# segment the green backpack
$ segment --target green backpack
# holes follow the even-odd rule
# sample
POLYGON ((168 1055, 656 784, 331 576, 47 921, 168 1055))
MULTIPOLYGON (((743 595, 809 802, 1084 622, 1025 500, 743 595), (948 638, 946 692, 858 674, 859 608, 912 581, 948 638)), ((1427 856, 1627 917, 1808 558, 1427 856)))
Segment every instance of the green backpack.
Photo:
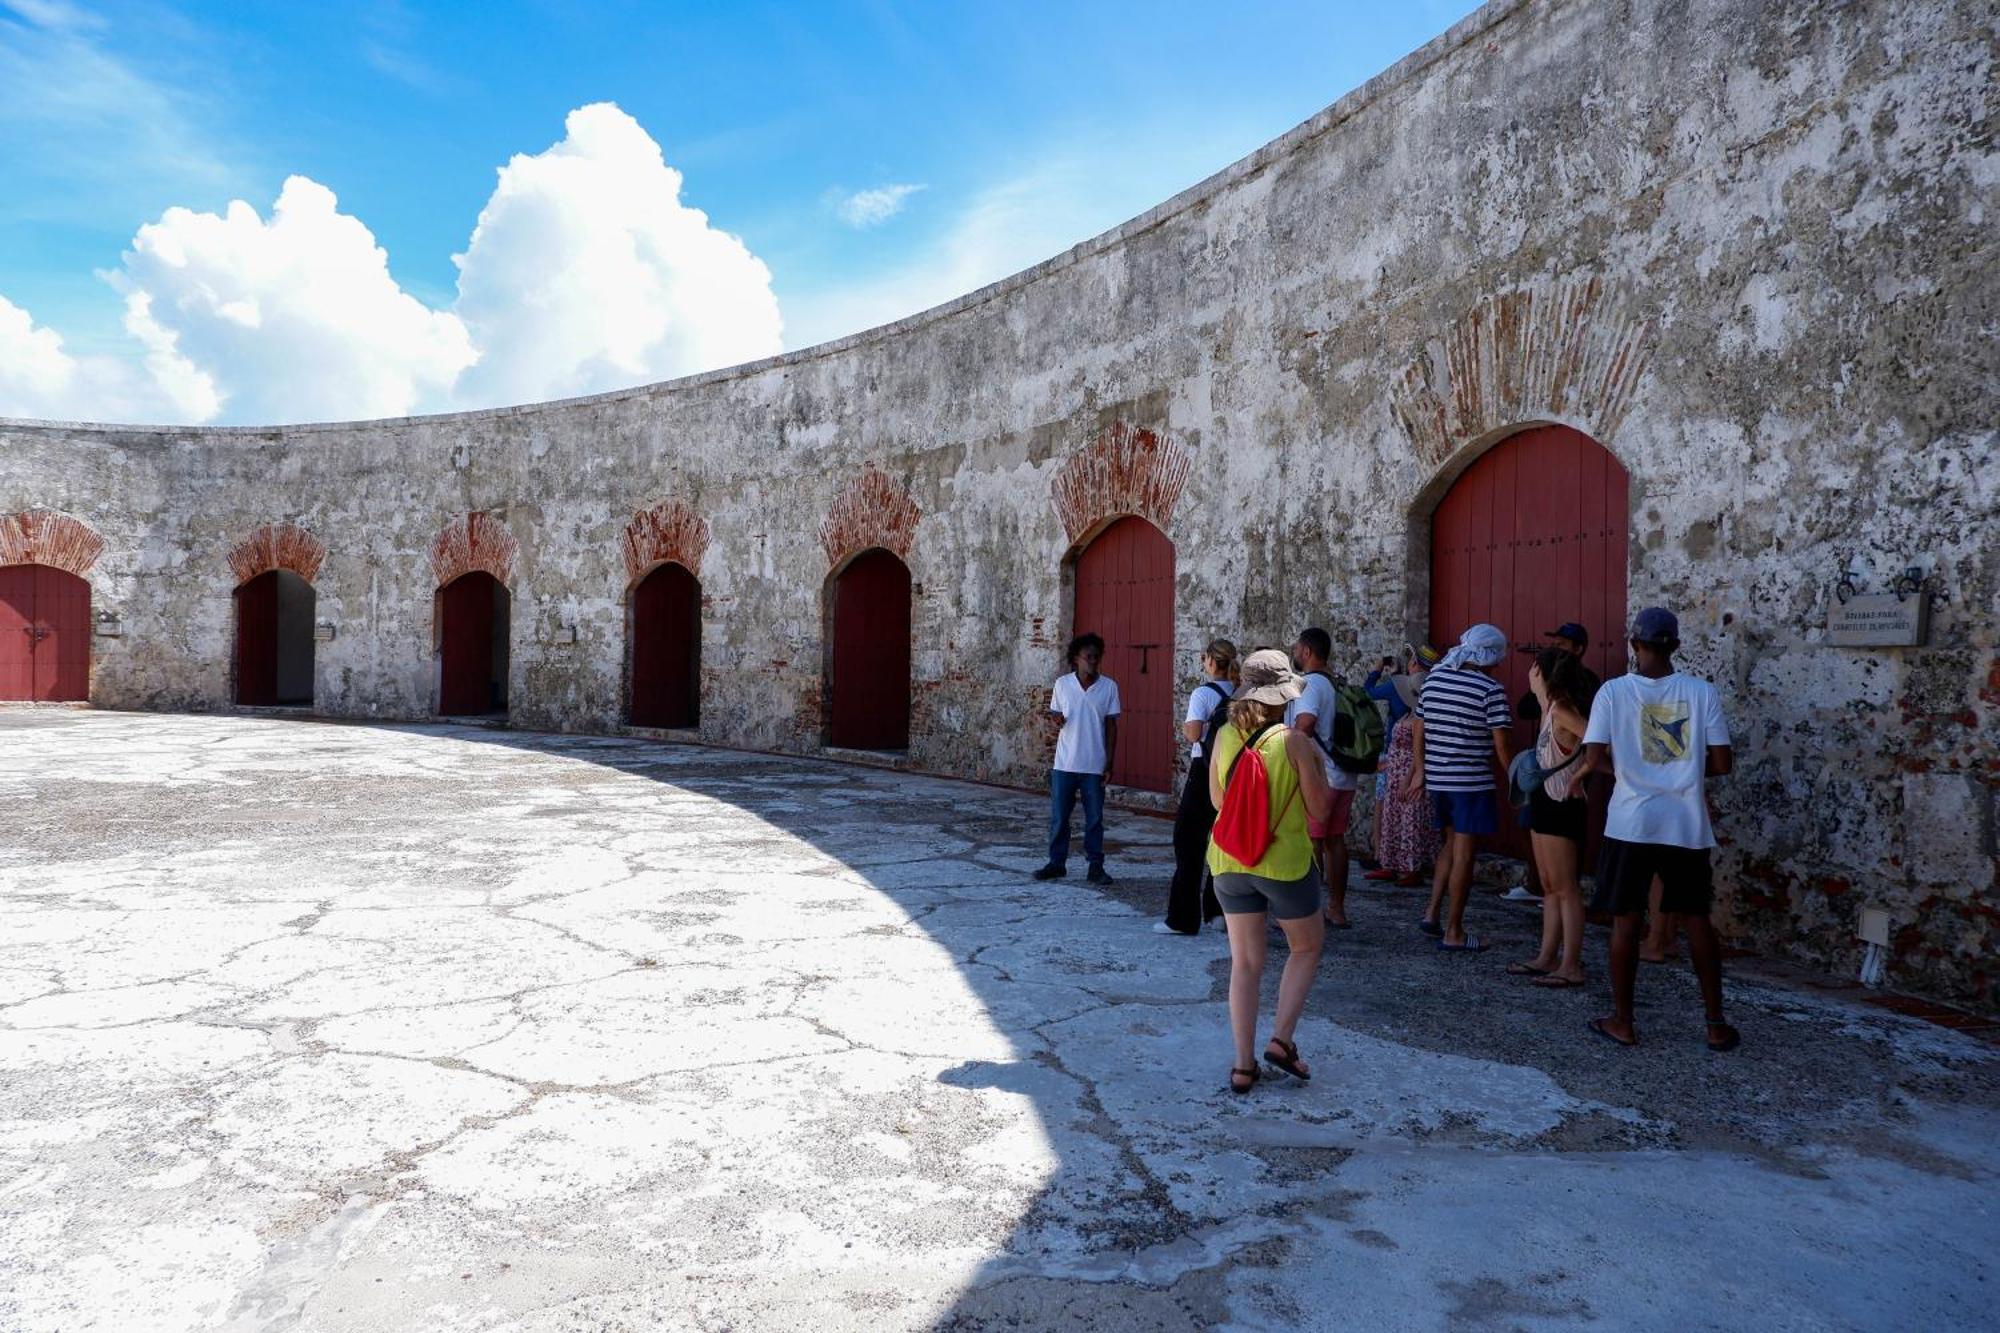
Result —
POLYGON ((1324 676, 1332 687, 1335 699, 1335 711, 1331 744, 1324 747, 1336 766, 1352 775, 1377 773, 1386 742, 1386 731, 1380 710, 1364 690, 1322 671, 1314 673, 1324 676))

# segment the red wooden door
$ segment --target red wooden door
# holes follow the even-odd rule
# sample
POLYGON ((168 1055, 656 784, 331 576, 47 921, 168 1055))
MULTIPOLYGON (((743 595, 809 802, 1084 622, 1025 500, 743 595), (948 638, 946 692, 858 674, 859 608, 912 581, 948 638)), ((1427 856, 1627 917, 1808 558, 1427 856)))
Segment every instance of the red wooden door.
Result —
POLYGON ((1146 790, 1168 791, 1172 781, 1177 727, 1174 706, 1174 548, 1164 533, 1142 518, 1128 517, 1117 520, 1089 544, 1076 561, 1073 633, 1095 632, 1107 641, 1102 671, 1119 686, 1122 708, 1111 782, 1146 790))
POLYGON ((891 552, 876 547, 855 558, 837 575, 831 603, 831 657, 827 691, 827 743, 854 749, 906 750, 909 733, 911 649, 911 580, 907 566, 891 552))
POLYGON ((493 644, 495 629, 496 581, 491 575, 476 570, 453 581, 441 591, 440 662, 438 712, 447 715, 476 715, 495 711, 500 706, 494 697, 493 644))
POLYGON ((271 706, 278 702, 278 574, 274 569, 254 577, 236 590, 236 661, 237 703, 246 705, 271 706))
POLYGON ((86 580, 54 567, 30 564, 0 567, 0 700, 81 701, 88 699, 91 637, 90 587, 86 580))
MULTIPOLYGON (((1583 625, 1592 638, 1584 663, 1605 679, 1624 671, 1629 520, 1627 472, 1609 452, 1587 436, 1566 427, 1550 426, 1525 430, 1497 444, 1456 481, 1433 515, 1430 635, 1441 649, 1453 644, 1466 627, 1483 621, 1498 626, 1517 647, 1547 647, 1545 632, 1571 620, 1583 625)), ((1528 689, 1529 654, 1514 651, 1501 665, 1498 676, 1513 703, 1528 689)), ((1526 833, 1505 817, 1497 849, 1524 858, 1530 855, 1526 833)), ((1517 721, 1513 739, 1517 749, 1534 744, 1534 726, 1517 721)), ((1602 803, 1593 799, 1593 825, 1601 828, 1602 803)))
POLYGON ((679 564, 670 562, 653 569, 633 591, 631 621, 630 715, 631 725, 649 727, 693 727, 699 719, 700 586, 693 574, 679 564))
POLYGON ((17 701, 36 699, 33 670, 36 643, 35 592, 35 565, 0 566, 0 700, 17 701))

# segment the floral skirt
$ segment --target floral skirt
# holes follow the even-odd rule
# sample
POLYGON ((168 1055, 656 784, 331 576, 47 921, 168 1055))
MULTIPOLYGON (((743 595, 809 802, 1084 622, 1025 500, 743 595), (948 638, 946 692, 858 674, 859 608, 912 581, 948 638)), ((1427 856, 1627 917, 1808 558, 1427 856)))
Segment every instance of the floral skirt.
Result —
POLYGON ((1404 794, 1413 766, 1413 729, 1407 716, 1392 729, 1384 766, 1385 789, 1378 806, 1376 858, 1383 867, 1399 874, 1419 873, 1431 867, 1440 848, 1440 833, 1434 823, 1429 796, 1421 791, 1414 799, 1404 794))

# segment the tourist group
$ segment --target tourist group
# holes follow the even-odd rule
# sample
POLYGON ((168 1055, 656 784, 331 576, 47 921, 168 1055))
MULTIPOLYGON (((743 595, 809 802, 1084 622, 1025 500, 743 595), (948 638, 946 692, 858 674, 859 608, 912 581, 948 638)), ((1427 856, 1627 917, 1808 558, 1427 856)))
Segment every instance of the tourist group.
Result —
MULTIPOLYGON (((1418 926, 1440 954, 1475 954, 1486 947, 1463 922, 1478 839, 1498 833, 1503 815, 1526 823, 1543 892, 1541 950, 1506 971, 1552 989, 1583 986, 1581 859, 1589 825, 1587 778, 1600 773, 1610 781, 1593 908, 1614 918, 1609 959, 1613 1012, 1588 1024, 1604 1040, 1634 1047, 1633 1001, 1638 963, 1681 928, 1706 1007, 1708 1049, 1730 1051, 1741 1039, 1723 1015, 1719 940, 1711 922, 1713 836, 1704 783, 1731 770, 1730 739, 1715 688, 1674 668, 1679 622, 1666 608, 1642 609, 1629 627, 1632 671, 1602 683, 1582 662, 1589 632, 1573 622, 1548 632, 1529 673, 1530 691, 1513 706, 1495 675, 1510 645, 1499 627, 1474 624, 1448 652, 1411 644, 1353 685, 1330 670, 1331 635, 1319 627, 1303 629, 1289 651, 1263 647, 1244 656, 1222 637, 1208 643, 1181 728, 1191 753, 1174 832, 1176 864, 1161 932, 1193 935, 1218 915, 1226 922, 1231 956, 1232 1091, 1248 1092, 1262 1076, 1255 1045, 1268 919, 1275 919, 1289 945, 1264 1062, 1300 1080, 1311 1075, 1293 1040, 1329 929, 1345 930, 1349 819, 1359 783, 1376 784, 1375 877, 1414 887, 1431 875, 1430 903, 1418 926), (1509 732, 1516 712, 1539 727, 1534 747, 1514 755, 1509 732), (1641 943, 1648 915, 1655 934, 1641 943)), ((1106 885, 1102 813, 1121 709, 1117 684, 1100 672, 1104 640, 1086 632, 1071 641, 1048 707, 1056 732, 1045 881, 1067 874, 1073 812, 1081 798, 1088 880, 1106 885)))

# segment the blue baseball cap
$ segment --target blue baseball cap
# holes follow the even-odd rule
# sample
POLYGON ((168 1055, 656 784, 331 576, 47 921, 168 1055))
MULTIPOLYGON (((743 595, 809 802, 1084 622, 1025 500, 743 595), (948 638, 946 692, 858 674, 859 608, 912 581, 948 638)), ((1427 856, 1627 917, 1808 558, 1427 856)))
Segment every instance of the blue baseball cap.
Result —
POLYGON ((1632 640, 1657 646, 1678 644, 1680 638, 1677 619, 1673 613, 1661 607, 1650 607, 1641 610, 1633 620, 1631 630, 1632 640))
POLYGON ((1554 630, 1544 631, 1544 637, 1566 639, 1582 647, 1587 647, 1589 643, 1588 631, 1581 624, 1574 622, 1566 622, 1554 630))

